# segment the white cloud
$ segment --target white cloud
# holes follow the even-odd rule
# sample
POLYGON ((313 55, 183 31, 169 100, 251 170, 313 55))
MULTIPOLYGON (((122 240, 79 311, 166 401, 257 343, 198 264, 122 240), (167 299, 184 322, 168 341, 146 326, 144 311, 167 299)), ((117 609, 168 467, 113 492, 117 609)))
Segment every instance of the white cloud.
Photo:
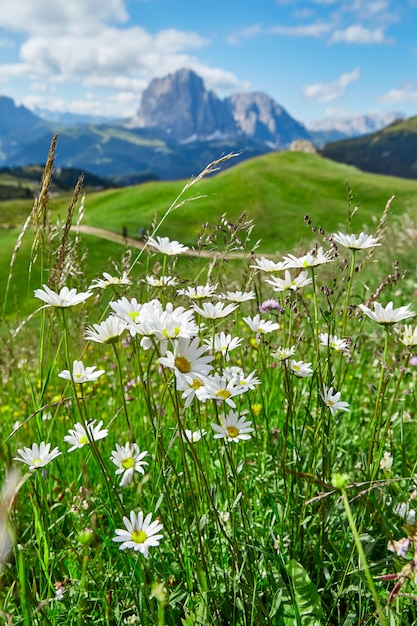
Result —
POLYGON ((390 90, 384 94, 377 98, 377 102, 384 104, 411 103, 417 103, 417 85, 413 83, 409 83, 400 88, 395 88, 390 90))
POLYGON ((343 95, 350 84, 360 78, 360 68, 356 68, 350 72, 341 74, 335 81, 328 83, 317 83, 302 87, 302 89, 304 96, 311 100, 323 103, 335 100, 343 95))
POLYGON ((274 34, 279 34, 299 37, 303 37, 307 36, 320 38, 327 34, 331 28, 331 24, 323 22, 314 22, 316 23, 294 26, 280 26, 280 25, 271 27, 268 31, 274 34))
POLYGON ((349 44, 381 44, 392 43, 392 39, 387 38, 385 35, 384 28, 380 27, 371 29, 365 27, 360 24, 355 24, 343 29, 338 29, 334 31, 331 37, 331 43, 337 43, 341 42, 349 44))
POLYGON ((266 32, 260 24, 255 24, 238 31, 234 32, 227 37, 227 42, 232 45, 237 45, 243 40, 251 38, 255 36, 261 35, 266 32))

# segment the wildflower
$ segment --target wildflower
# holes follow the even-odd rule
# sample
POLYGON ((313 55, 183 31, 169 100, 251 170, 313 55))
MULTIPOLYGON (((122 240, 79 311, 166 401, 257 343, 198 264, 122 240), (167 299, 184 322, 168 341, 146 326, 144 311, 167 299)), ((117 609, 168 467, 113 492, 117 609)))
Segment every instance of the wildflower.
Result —
POLYGON ((306 268, 318 266, 332 261, 331 252, 324 252, 322 247, 319 247, 315 253, 310 252, 298 258, 291 254, 284 256, 284 260, 286 263, 288 269, 295 268, 306 268))
POLYGON ((254 371, 247 375, 245 375, 244 371, 241 367, 237 366, 233 366, 231 367, 226 367, 223 373, 226 379, 230 381, 234 379, 243 387, 247 387, 249 390, 253 390, 257 385, 261 384, 260 379, 255 376, 256 372, 254 371))
POLYGON ((313 371, 311 367, 311 362, 307 363, 307 362, 291 360, 290 363, 290 371, 298 377, 307 377, 313 374, 313 371))
POLYGON ((166 356, 159 358, 159 363, 174 370, 176 378, 180 385, 185 383, 189 383, 196 379, 204 379, 212 367, 209 363, 213 360, 213 356, 203 356, 207 350, 207 346, 199 346, 199 338, 197 337, 191 340, 187 338, 181 338, 175 341, 173 351, 167 351, 166 356))
POLYGON ((181 435, 183 441, 187 443, 197 443, 201 438, 207 434, 205 429, 204 431, 204 429, 193 431, 189 429, 184 429, 183 433, 181 435))
POLYGON ((46 306, 61 308, 65 308, 78 305, 86 300, 94 293, 90 291, 77 293, 76 289, 69 290, 68 287, 63 287, 58 294, 49 288, 46 284, 43 284, 43 289, 36 289, 34 292, 34 296, 46 303, 46 306))
POLYGON ((164 287, 173 286, 177 285, 178 281, 175 277, 167 276, 156 277, 151 275, 147 275, 143 281, 149 286, 154 287, 164 287))
POLYGON ((96 381, 106 370, 96 370, 96 366, 84 367, 83 362, 81 361, 74 360, 72 373, 68 370, 64 370, 59 373, 58 376, 66 380, 72 380, 76 383, 83 383, 87 382, 96 381))
POLYGON ((230 333, 226 335, 223 331, 219 334, 214 334, 214 340, 208 339, 203 341, 211 348, 213 348, 213 353, 223 355, 226 361, 230 361, 230 352, 241 344, 243 338, 234 337, 233 339, 230 333))
POLYGON ((349 411, 349 404, 346 402, 340 400, 341 392, 334 392, 333 387, 327 388, 325 385, 323 388, 323 393, 320 392, 320 396, 325 404, 330 410, 332 417, 338 411, 349 411))
POLYGON ((239 416, 239 413, 234 411, 230 411, 227 417, 225 414, 221 418, 221 425, 216 424, 212 424, 212 428, 216 433, 213 438, 222 438, 229 442, 234 442, 236 443, 240 440, 247 440, 251 438, 250 433, 255 430, 251 427, 252 421, 246 421, 245 413, 239 416))
POLYGON ((108 318, 99 324, 94 324, 86 329, 85 334, 85 339, 87 340, 105 344, 117 343, 126 328, 126 323, 119 318, 111 314, 108 318))
POLYGON ((326 333, 320 333, 319 338, 321 345, 326 346, 332 349, 336 352, 346 352, 349 347, 349 342, 345 339, 341 339, 337 338, 337 336, 326 333))
POLYGON ((385 451, 382 458, 380 462, 380 468, 385 470, 388 472, 390 472, 392 468, 393 461, 393 457, 391 453, 389 451, 385 451))
POLYGON ((278 361, 284 361, 288 359, 295 354, 295 350, 296 350, 294 346, 287 348, 283 347, 279 347, 274 351, 270 355, 278 361))
POLYGON ((253 318, 249 317, 242 317, 243 321, 250 327, 250 329, 258 334, 264 334, 272 332, 279 329, 280 327, 279 323, 261 319, 260 315, 256 314, 253 318))
POLYGON ((202 303, 202 307, 200 307, 195 304, 193 306, 194 310, 204 318, 210 319, 214 319, 223 318, 235 311, 237 307, 237 304, 231 304, 225 305, 221 302, 215 304, 209 303, 202 303))
POLYGON ((143 304, 139 304, 136 298, 129 300, 125 297, 120 299, 109 303, 110 308, 112 309, 115 315, 125 322, 129 322, 131 321, 136 322, 143 304))
POLYGON ((114 542, 122 542, 118 549, 132 549, 136 551, 140 551, 146 558, 148 557, 149 547, 157 546, 163 535, 157 533, 162 530, 163 526, 157 519, 151 522, 152 516, 150 512, 145 518, 142 510, 136 515, 132 510, 130 514, 130 519, 125 516, 122 519, 126 529, 115 529, 116 537, 112 537, 114 542))
POLYGON ((208 376, 203 385, 199 390, 198 388, 196 395, 201 400, 211 399, 224 402, 233 408, 236 408, 236 404, 232 398, 243 394, 250 389, 239 383, 236 377, 234 377, 229 381, 226 376, 215 373, 214 375, 208 376))
POLYGON ((281 279, 277 277, 273 277, 270 279, 265 279, 265 281, 273 286, 273 291, 280 292, 288 290, 297 290, 312 283, 312 278, 308 278, 308 270, 303 271, 297 276, 294 278, 291 277, 289 270, 285 270, 285 278, 281 279))
POLYGON ((259 311, 262 313, 266 313, 272 311, 277 311, 282 313, 284 310, 283 308, 276 300, 272 299, 267 299, 259 305, 259 311))
POLYGON ((398 504, 393 507, 393 512, 397 515, 405 520, 407 525, 414 526, 416 522, 416 510, 412 509, 409 502, 405 502, 398 504))
POLYGON ((103 289, 107 288, 108 286, 129 285, 133 284, 127 275, 126 270, 121 277, 112 277, 108 272, 103 272, 103 279, 94 279, 90 285, 90 289, 98 288, 103 289))
POLYGON ((397 334, 401 335, 400 340, 404 345, 409 347, 417 345, 417 327, 412 328, 412 325, 405 324, 402 331, 396 328, 395 330, 397 334))
POLYGON ((390 540, 388 543, 388 551, 395 552, 397 556, 401 558, 405 558, 409 549, 411 545, 411 539, 408 537, 404 537, 398 541, 394 540, 390 540))
POLYGON ((127 442, 124 447, 116 443, 116 449, 112 451, 110 459, 117 467, 116 474, 122 474, 120 485, 122 487, 131 483, 135 471, 144 474, 144 470, 143 466, 149 464, 142 459, 147 455, 147 451, 141 452, 137 444, 127 442))
POLYGON ((277 263, 271 260, 261 256, 261 259, 255 258, 255 265, 251 265, 250 267, 256 269, 269 273, 281 271, 287 268, 287 264, 284 260, 277 263))
POLYGON ((373 311, 361 303, 359 307, 369 318, 381 325, 392 325, 400 321, 414 316, 415 312, 409 310, 410 304, 394 309, 392 301, 391 300, 385 308, 377 302, 374 303, 374 311, 373 311))
POLYGON ((219 298, 224 299, 228 301, 239 303, 255 299, 255 293, 252 291, 248 292, 236 291, 227 291, 226 294, 219 295, 219 298))
POLYGON ((148 244, 160 252, 166 255, 171 256, 175 256, 187 252, 189 248, 186 246, 184 246, 177 241, 170 241, 168 237, 161 237, 157 236, 156 239, 150 236, 147 241, 148 244))
POLYGON ((353 234, 349 235, 344 234, 339 231, 338 233, 332 235, 331 239, 344 247, 355 250, 373 248, 373 247, 381 245, 377 238, 366 234, 362 232, 357 236, 353 234))
POLYGON ((20 461, 25 463, 29 466, 29 470, 32 471, 45 466, 55 458, 61 454, 57 446, 50 453, 51 444, 42 441, 38 447, 37 443, 32 444, 32 448, 25 447, 17 451, 19 456, 15 457, 14 460, 20 461))
POLYGON ((101 429, 103 422, 101 419, 95 427, 96 420, 91 420, 84 426, 79 423, 74 424, 74 429, 69 429, 69 434, 64 437, 64 442, 71 444, 71 447, 67 450, 70 452, 78 448, 81 448, 85 445, 89 444, 91 440, 96 441, 105 438, 108 434, 108 429, 101 429))
POLYGON ((177 294, 185 296, 193 300, 198 300, 210 297, 214 295, 217 289, 217 285, 209 285, 208 283, 205 285, 201 285, 194 287, 189 286, 189 287, 177 290, 177 294))

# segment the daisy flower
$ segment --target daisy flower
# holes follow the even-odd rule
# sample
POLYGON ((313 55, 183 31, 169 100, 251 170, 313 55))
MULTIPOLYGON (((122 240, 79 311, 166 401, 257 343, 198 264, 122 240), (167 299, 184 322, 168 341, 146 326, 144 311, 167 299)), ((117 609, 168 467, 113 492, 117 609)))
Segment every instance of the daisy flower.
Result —
POLYGON ((223 318, 235 311, 237 307, 237 304, 231 304, 225 305, 222 301, 215 304, 211 303, 202 303, 202 307, 200 307, 195 304, 193 306, 194 310, 204 318, 211 319, 216 319, 223 318))
POLYGON ((144 470, 143 466, 149 464, 142 459, 147 455, 147 451, 141 452, 137 444, 128 442, 123 446, 116 444, 116 449, 112 451, 110 459, 117 467, 116 475, 122 474, 120 485, 122 487, 131 483, 135 471, 144 474, 144 470))
POLYGON ((86 329, 84 336, 86 340, 106 344, 110 344, 118 342, 122 334, 126 329, 126 323, 119 318, 111 314, 108 318, 99 324, 94 324, 86 329))
POLYGON ((96 381, 106 370, 97 370, 96 366, 84 367, 83 362, 81 361, 74 360, 72 373, 68 370, 64 370, 59 373, 58 376, 66 380, 73 380, 74 382, 79 384, 87 382, 96 381))
POLYGON ((205 401, 207 397, 204 390, 204 383, 202 379, 194 378, 191 382, 183 381, 182 383, 177 381, 177 390, 182 392, 182 399, 185 400, 184 405, 184 409, 190 406, 194 398, 196 397, 200 400, 205 401))
POLYGON ((400 336, 400 340, 404 345, 409 347, 417 345, 417 327, 412 328, 412 325, 408 325, 406 324, 402 330, 396 328, 395 330, 400 336))
POLYGON ((288 348, 280 347, 279 347, 274 351, 271 354, 272 357, 281 362, 286 360, 293 356, 294 356, 296 350, 294 346, 288 348))
POLYGON ((223 415, 221 418, 221 425, 215 424, 211 425, 215 432, 214 437, 216 439, 224 439, 228 442, 234 442, 236 443, 241 440, 247 440, 251 438, 251 433, 255 430, 251 427, 252 421, 246 421, 246 414, 239 415, 239 413, 231 410, 228 415, 223 415))
POLYGON ((204 379, 212 368, 209 364, 214 357, 207 355, 203 356, 207 351, 207 346, 199 346, 199 338, 196 337, 191 340, 187 338, 181 338, 175 341, 173 351, 167 351, 165 356, 159 358, 159 363, 164 366, 174 369, 177 382, 181 385, 192 382, 196 378, 204 379))
POLYGON ((126 270, 121 277, 112 277, 108 272, 103 272, 103 279, 94 279, 90 285, 90 289, 98 288, 103 289, 107 288, 108 286, 129 285, 133 284, 127 275, 126 270))
POLYGON ((315 267, 332 261, 331 252, 324 252, 322 247, 319 247, 315 253, 310 252, 300 257, 297 257, 291 254, 284 256, 284 260, 286 261, 288 269, 295 268, 304 268, 315 267))
POLYGON ((410 304, 394 309, 392 301, 387 304, 385 308, 377 302, 374 302, 374 311, 373 311, 361 303, 359 307, 369 318, 381 325, 392 325, 398 322, 415 316, 415 312, 409 310, 410 304))
POLYGON ((140 314, 140 311, 142 307, 142 304, 139 304, 136 298, 129 300, 125 297, 124 297, 116 301, 113 301, 109 303, 110 308, 113 310, 114 314, 118 317, 123 321, 128 322, 132 321, 135 322, 140 314))
POLYGON ((320 392, 320 396, 325 404, 330 410, 332 417, 338 411, 349 411, 349 403, 342 401, 340 401, 341 393, 339 392, 334 392, 333 387, 327 388, 325 385, 323 388, 323 392, 320 392))
POLYGON ((161 237, 157 236, 156 239, 150 236, 147 240, 147 244, 151 246, 163 254, 170 256, 175 256, 187 252, 189 248, 186 246, 184 246, 177 241, 170 241, 168 237, 161 237))
POLYGON ((136 551, 140 551, 146 558, 148 557, 149 547, 157 546, 163 535, 157 534, 162 530, 163 526, 157 519, 151 522, 152 516, 150 512, 145 518, 141 510, 137 515, 131 510, 130 519, 124 515, 123 520, 126 529, 115 529, 116 536, 112 538, 114 542, 120 542, 119 550, 132 549, 136 551))
POLYGON ((251 265, 250 267, 256 269, 269 273, 282 271, 287 268, 287 264, 285 261, 275 262, 271 260, 261 256, 261 259, 255 258, 255 265, 251 265))
POLYGON ((281 279, 277 277, 271 277, 271 279, 265 279, 265 283, 266 282, 273 286, 273 290, 277 292, 283 292, 281 291, 291 290, 295 291, 299 289, 312 283, 312 278, 308 278, 308 270, 303 271, 296 277, 292 278, 289 270, 285 270, 285 278, 281 279))
POLYGON ((311 367, 311 362, 307 363, 307 362, 291 360, 289 366, 292 373, 301 378, 310 376, 314 373, 311 367))
POLYGON ((219 298, 232 302, 240 303, 248 301, 255 299, 255 292, 251 291, 252 292, 232 291, 227 291, 226 294, 219 295, 219 298))
POLYGON ((208 339, 204 340, 204 342, 212 350, 214 354, 219 354, 223 355, 226 361, 230 361, 230 352, 241 344, 243 338, 236 337, 232 338, 231 334, 227 334, 222 331, 218 334, 214 334, 214 340, 208 339))
POLYGON ((349 349, 349 344, 348 340, 344 339, 339 339, 337 336, 326 333, 320 333, 319 336, 320 344, 330 348, 337 352, 345 352, 349 349))
POLYGON ((74 429, 69 429, 69 434, 64 437, 64 442, 71 444, 71 446, 68 450, 69 453, 74 450, 90 443, 90 440, 97 441, 104 438, 108 435, 108 429, 101 429, 103 422, 101 419, 95 427, 95 419, 87 423, 85 427, 81 424, 77 422, 74 426, 74 429))
POLYGON ((260 379, 256 377, 256 372, 254 371, 247 375, 245 375, 244 370, 239 366, 225 367, 223 373, 227 380, 231 380, 235 379, 242 387, 246 387, 250 390, 253 390, 257 385, 261 384, 260 379))
POLYGON ((339 231, 339 232, 332 235, 331 239, 344 247, 355 250, 372 248, 381 245, 378 240, 379 239, 361 232, 357 237, 355 234, 348 235, 344 234, 339 231))
POLYGON ((198 389, 196 395, 201 400, 211 399, 224 402, 233 408, 237 408, 233 399, 231 399, 248 391, 248 387, 240 384, 235 376, 229 381, 226 376, 215 373, 214 375, 210 376, 204 381, 204 385, 198 389))
POLYGON ((264 334, 272 332, 279 329, 280 327, 279 323, 266 320, 262 319, 258 313, 253 317, 242 317, 243 321, 248 325, 250 329, 258 334, 264 334))
POLYGON ((21 456, 14 457, 14 460, 20 461, 25 463, 29 466, 29 470, 32 471, 45 466, 52 460, 61 454, 57 446, 50 452, 51 444, 49 443, 42 442, 40 444, 34 443, 31 448, 25 447, 22 449, 18 449, 17 454, 21 456))
POLYGON ((91 291, 77 293, 76 289, 68 289, 68 287, 63 287, 59 293, 52 290, 45 284, 43 284, 43 289, 36 289, 34 292, 34 296, 46 303, 47 307, 65 308, 77 305, 87 300, 94 293, 91 291))
POLYGON ((216 291, 218 284, 210 285, 208 283, 205 285, 201 285, 194 287, 189 286, 185 288, 177 290, 177 295, 182 295, 189 298, 193 300, 198 300, 210 297, 214 295, 216 291))
POLYGON ((182 440, 187 443, 197 443, 201 438, 207 434, 205 430, 204 429, 193 431, 189 429, 184 429, 184 430, 181 434, 182 440))
POLYGON ((149 286, 154 287, 160 287, 160 288, 169 286, 173 286, 177 285, 178 281, 175 277, 167 276, 156 277, 151 275, 147 275, 143 281, 149 286))

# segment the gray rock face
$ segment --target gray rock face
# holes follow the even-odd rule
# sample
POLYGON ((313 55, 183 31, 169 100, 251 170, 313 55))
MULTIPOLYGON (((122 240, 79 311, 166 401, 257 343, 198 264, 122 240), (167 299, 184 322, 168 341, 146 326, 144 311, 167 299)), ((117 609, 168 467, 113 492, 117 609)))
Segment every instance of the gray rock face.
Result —
POLYGON ((132 125, 139 127, 156 127, 170 134, 172 138, 178 141, 212 138, 216 136, 236 136, 237 128, 233 118, 224 102, 219 99, 212 91, 207 91, 201 78, 191 70, 183 69, 165 77, 152 80, 147 89, 143 92, 141 106, 132 125))
POLYGON ((309 134, 306 128, 289 115, 281 106, 265 93, 247 93, 245 94, 235 94, 225 100, 230 112, 242 133, 261 142, 266 143, 272 147, 283 149, 288 147, 295 139, 309 139, 309 134))

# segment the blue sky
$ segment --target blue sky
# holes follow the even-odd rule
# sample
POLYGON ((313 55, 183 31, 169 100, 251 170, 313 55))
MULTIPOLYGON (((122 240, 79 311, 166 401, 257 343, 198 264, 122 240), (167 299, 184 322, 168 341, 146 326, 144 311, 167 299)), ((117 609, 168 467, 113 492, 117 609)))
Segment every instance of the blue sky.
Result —
POLYGON ((417 0, 212 0, 208 3, 194 0, 0 0, 0 94, 12 97, 18 104, 83 114, 130 117, 138 110, 142 91, 152 79, 188 66, 202 76, 207 88, 212 89, 221 97, 244 91, 262 91, 270 95, 294 117, 305 124, 327 117, 341 117, 397 111, 409 116, 417 114, 417 0))

